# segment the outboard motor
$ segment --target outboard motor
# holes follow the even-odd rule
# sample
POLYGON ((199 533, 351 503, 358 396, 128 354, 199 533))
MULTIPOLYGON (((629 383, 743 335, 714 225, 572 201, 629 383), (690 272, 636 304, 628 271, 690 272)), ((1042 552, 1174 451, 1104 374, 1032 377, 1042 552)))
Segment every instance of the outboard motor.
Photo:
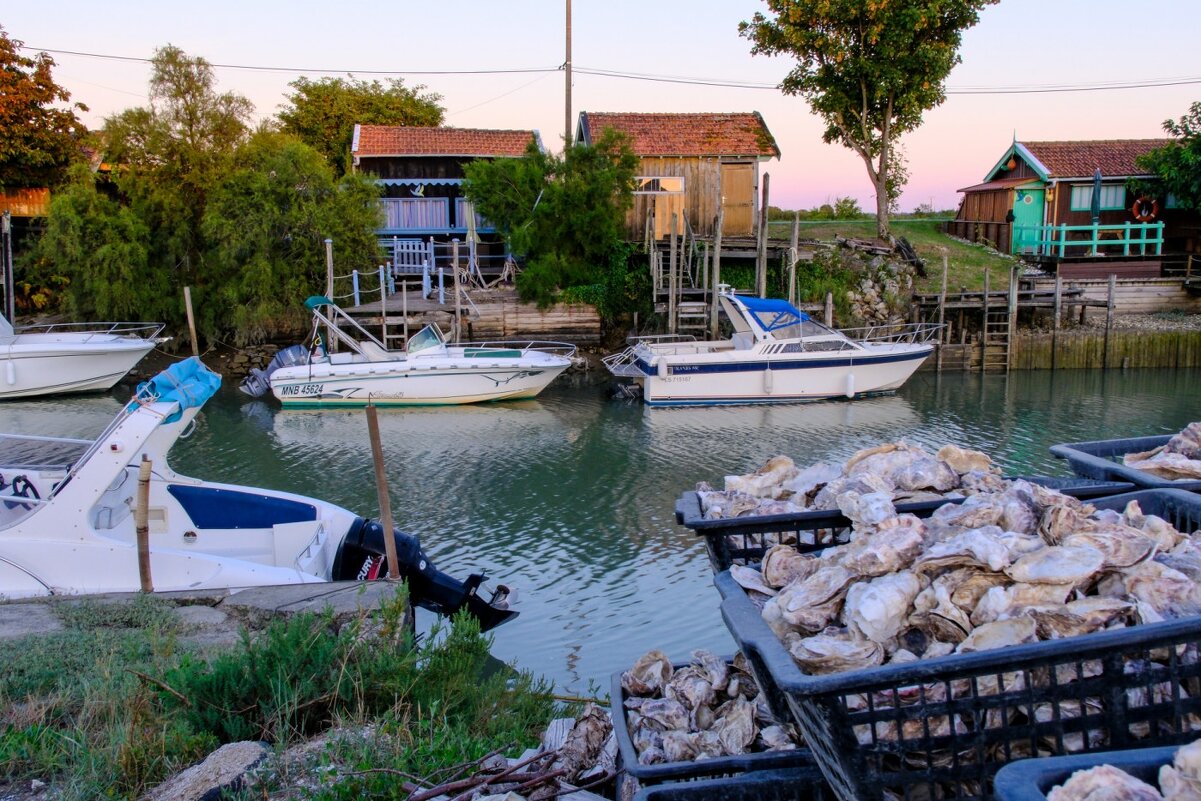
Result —
MULTIPOLYGON (((487 602, 476 593, 487 576, 473 573, 464 581, 460 581, 438 570, 421 549, 418 538, 394 529, 392 533, 396 546, 400 575, 408 584, 411 603, 443 615, 451 615, 464 608, 479 621, 481 631, 488 631, 517 616, 518 612, 509 609, 506 600, 510 590, 501 584, 487 602)), ((356 518, 335 555, 331 579, 336 580, 370 580, 386 576, 384 529, 378 521, 356 518)))
POLYGON ((262 369, 252 368, 248 374, 239 385, 239 389, 252 397, 257 398, 264 396, 270 389, 270 376, 277 370, 285 367, 300 366, 308 363, 310 355, 310 349, 302 343, 279 350, 266 367, 262 369))

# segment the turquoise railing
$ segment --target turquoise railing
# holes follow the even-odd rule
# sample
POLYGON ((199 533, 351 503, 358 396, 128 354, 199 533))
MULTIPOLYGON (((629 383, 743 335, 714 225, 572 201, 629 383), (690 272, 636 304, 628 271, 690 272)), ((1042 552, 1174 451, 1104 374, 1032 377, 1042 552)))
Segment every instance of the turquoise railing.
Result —
POLYGON ((1121 255, 1162 255, 1164 222, 1136 223, 1128 222, 1114 225, 1082 225, 1014 226, 1014 253, 1034 253, 1056 257, 1098 255, 1117 255, 1120 249, 1121 255))

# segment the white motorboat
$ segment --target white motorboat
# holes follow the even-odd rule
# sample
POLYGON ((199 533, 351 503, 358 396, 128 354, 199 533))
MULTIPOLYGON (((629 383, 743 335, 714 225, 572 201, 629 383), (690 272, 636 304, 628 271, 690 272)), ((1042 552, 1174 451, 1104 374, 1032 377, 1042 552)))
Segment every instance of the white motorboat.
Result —
POLYGON ((68 323, 36 325, 15 329, 5 317, 0 317, 0 398, 18 398, 65 393, 108 390, 157 345, 170 339, 157 337, 164 327, 162 323, 68 323))
POLYGON ((364 406, 447 405, 533 398, 570 365, 575 346, 551 342, 499 342, 450 345, 436 324, 429 324, 407 341, 404 350, 391 350, 326 297, 310 297, 305 304, 314 313, 314 347, 299 345, 281 351, 265 370, 253 370, 240 387, 254 398, 264 396, 269 389, 285 407, 314 406, 364 406), (346 350, 329 353, 321 334, 327 333, 346 350))
MULTIPOLYGON (((168 450, 188 429, 204 402, 219 388, 220 378, 194 358, 174 365, 143 385, 95 441, 19 434, 0 435, 0 598, 11 599, 49 595, 136 591, 141 587, 135 520, 140 463, 147 458, 152 467, 146 513, 149 530, 150 580, 155 591, 248 587, 378 578, 384 570, 385 533, 381 524, 324 501, 286 492, 216 483, 179 475, 167 463, 168 450)), ((436 569, 413 536, 393 531, 401 572, 415 604, 446 614, 465 607, 487 630, 516 615, 505 603, 506 588, 501 587, 486 601, 476 593, 486 577, 476 574, 461 582, 436 569)))
POLYGON ((603 359, 611 374, 640 388, 643 401, 652 405, 697 405, 788 402, 862 396, 892 391, 901 386, 934 349, 931 341, 941 326, 922 324, 882 327, 852 332, 834 330, 815 321, 787 301, 739 296, 723 285, 719 296, 721 308, 734 330, 729 339, 702 342, 689 337, 649 337, 632 339, 628 348, 603 359))

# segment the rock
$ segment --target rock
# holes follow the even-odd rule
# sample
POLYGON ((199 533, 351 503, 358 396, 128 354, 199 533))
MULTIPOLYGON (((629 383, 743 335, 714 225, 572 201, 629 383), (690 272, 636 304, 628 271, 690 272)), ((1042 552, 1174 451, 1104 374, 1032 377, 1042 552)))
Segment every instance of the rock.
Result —
POLYGON ((218 801, 226 790, 238 790, 247 785, 247 773, 264 761, 270 752, 265 743, 248 741, 227 744, 216 750, 200 763, 188 768, 152 789, 142 797, 141 801, 218 801))

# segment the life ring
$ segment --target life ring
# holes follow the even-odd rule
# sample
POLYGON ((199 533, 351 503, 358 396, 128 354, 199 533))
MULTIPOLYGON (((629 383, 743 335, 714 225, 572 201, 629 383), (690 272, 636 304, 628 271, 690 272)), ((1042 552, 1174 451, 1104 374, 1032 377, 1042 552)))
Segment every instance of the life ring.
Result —
POLYGON ((1144 195, 1135 200, 1131 208, 1131 212, 1135 219, 1144 223, 1153 221, 1158 213, 1158 202, 1155 198, 1144 195))

